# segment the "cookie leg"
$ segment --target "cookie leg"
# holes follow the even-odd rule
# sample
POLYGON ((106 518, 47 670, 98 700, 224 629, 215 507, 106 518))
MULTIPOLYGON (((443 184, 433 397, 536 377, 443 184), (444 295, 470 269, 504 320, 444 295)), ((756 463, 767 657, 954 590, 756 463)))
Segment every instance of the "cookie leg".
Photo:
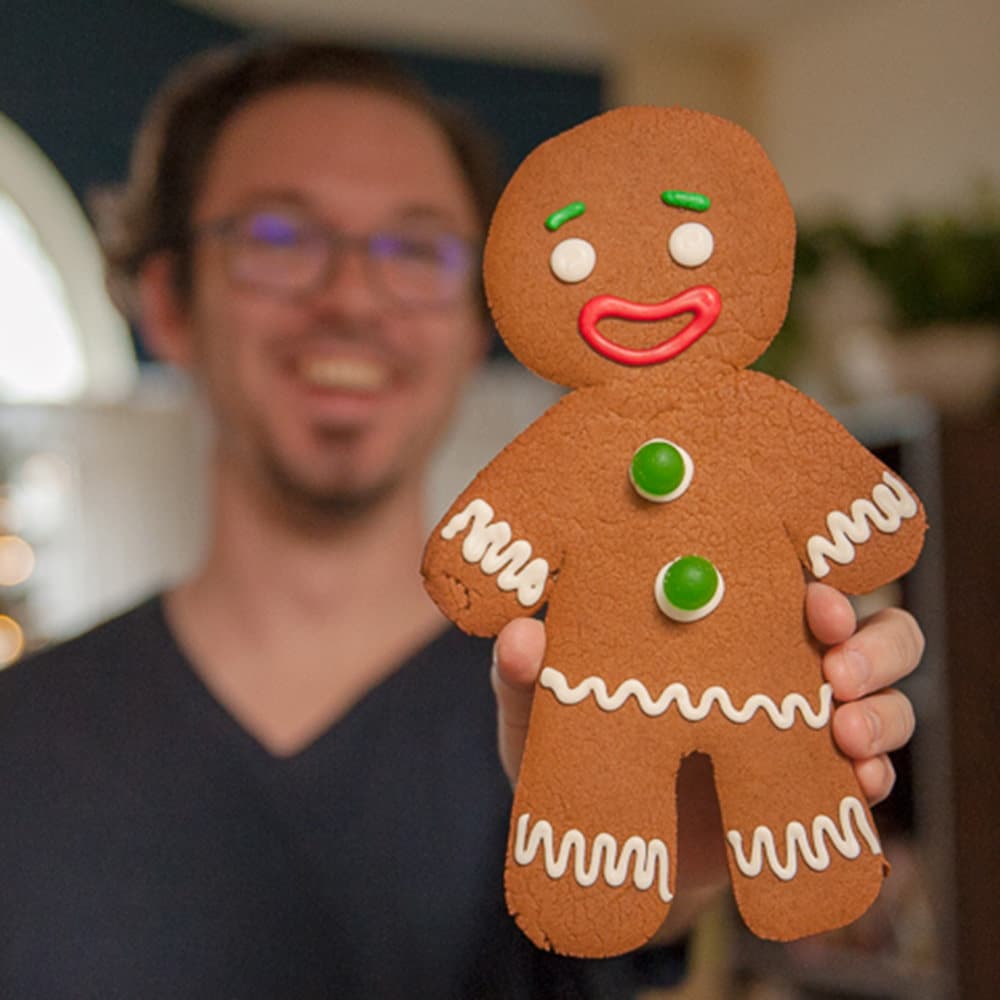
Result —
POLYGON ((715 767, 734 894, 743 919, 756 936, 787 941, 840 927, 858 918, 876 898, 887 869, 873 821, 848 761, 835 750, 828 730, 794 730, 773 735, 773 754, 748 756, 715 767))
POLYGON ((506 873, 507 904, 522 930, 539 947, 586 958, 616 955, 640 946, 656 932, 666 915, 672 897, 676 832, 674 786, 679 760, 643 737, 649 720, 637 718, 632 711, 605 712, 589 703, 566 706, 541 689, 536 697, 512 815, 506 873))

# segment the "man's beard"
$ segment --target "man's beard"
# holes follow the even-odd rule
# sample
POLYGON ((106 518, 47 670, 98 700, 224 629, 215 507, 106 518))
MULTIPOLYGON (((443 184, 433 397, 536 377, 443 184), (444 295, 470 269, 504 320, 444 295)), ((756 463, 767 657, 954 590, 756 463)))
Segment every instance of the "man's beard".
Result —
POLYGON ((378 510, 398 489, 403 478, 402 470, 398 468, 389 469, 378 478, 366 483, 336 482, 325 484, 310 481, 284 462, 275 448, 263 448, 258 456, 273 502, 280 507, 281 516, 307 534, 327 534, 358 522, 378 510))

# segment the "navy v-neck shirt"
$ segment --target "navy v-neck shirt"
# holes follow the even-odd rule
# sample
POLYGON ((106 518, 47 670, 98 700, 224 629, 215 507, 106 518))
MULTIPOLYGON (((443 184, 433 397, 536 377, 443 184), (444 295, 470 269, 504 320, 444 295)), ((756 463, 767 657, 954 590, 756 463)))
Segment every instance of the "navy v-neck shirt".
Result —
MULTIPOLYGON (((289 758, 271 755, 213 698, 173 640, 157 598, 99 628, 0 674, 0 996, 7 998, 207 998, 497 998, 632 995, 638 971, 632 958, 583 963, 537 952, 519 932, 503 906, 502 871, 510 797, 495 751, 495 711, 488 681, 488 644, 451 630, 423 648, 304 750, 289 758)), ((668 978, 680 970, 681 959, 673 952, 665 958, 668 978)))

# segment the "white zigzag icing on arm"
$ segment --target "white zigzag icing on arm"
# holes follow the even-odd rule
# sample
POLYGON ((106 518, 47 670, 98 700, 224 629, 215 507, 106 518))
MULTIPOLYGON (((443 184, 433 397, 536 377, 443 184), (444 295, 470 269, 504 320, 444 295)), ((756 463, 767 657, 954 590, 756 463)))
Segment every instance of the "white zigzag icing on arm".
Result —
POLYGON ((867 542, 871 536, 871 523, 882 533, 894 533, 899 530, 902 520, 914 517, 918 509, 916 501, 908 492, 902 482, 888 472, 883 472, 883 482, 873 487, 872 500, 858 499, 852 503, 849 516, 840 511, 833 511, 827 516, 826 523, 829 537, 814 535, 809 538, 806 546, 813 574, 820 580, 830 572, 829 559, 842 565, 852 562, 855 556, 855 545, 867 542))
POLYGON ((596 676, 588 677, 572 687, 563 673, 552 667, 545 667, 540 676, 540 686, 551 691, 562 704, 575 705, 592 696, 600 708, 609 712, 619 710, 629 698, 634 698, 641 710, 649 717, 663 716, 673 705, 686 721, 697 722, 707 717, 715 705, 730 722, 746 723, 759 711, 765 712, 776 727, 783 730, 791 729, 795 722, 795 713, 799 712, 806 725, 814 729, 824 728, 830 722, 832 702, 832 686, 824 683, 819 690, 819 708, 814 710, 804 695, 794 692, 785 696, 779 706, 773 698, 761 693, 750 696, 740 708, 735 705, 729 693, 721 686, 709 686, 696 704, 687 686, 679 682, 670 683, 655 699, 641 680, 628 679, 610 694, 604 680, 596 676))
POLYGON ((551 878, 563 878, 569 869, 571 856, 573 860, 573 876, 580 886, 593 886, 602 873, 606 883, 615 887, 624 886, 632 866, 632 881, 638 889, 645 891, 656 885, 660 897, 665 903, 673 899, 669 886, 669 852, 664 842, 656 838, 647 841, 637 835, 627 838, 620 851, 616 839, 609 833, 597 834, 588 860, 586 836, 577 829, 567 830, 556 849, 553 827, 545 820, 538 820, 531 826, 530 813, 522 813, 517 820, 513 856, 516 863, 525 866, 532 863, 541 847, 545 870, 551 878))
POLYGON ((789 881, 797 875, 799 853, 808 866, 817 872, 826 870, 832 861, 826 840, 844 857, 853 860, 861 854, 862 845, 853 827, 857 827, 873 854, 881 854, 881 847, 860 800, 849 795, 840 802, 838 822, 822 813, 813 819, 811 840, 805 825, 795 820, 787 825, 785 835, 785 863, 779 860, 774 834, 767 826, 757 826, 753 833, 749 859, 744 852, 742 835, 734 829, 726 834, 732 848, 737 865, 746 877, 756 877, 762 872, 765 860, 778 879, 789 881))
POLYGON ((530 543, 524 540, 511 541, 512 533, 509 523, 505 521, 493 521, 494 510, 484 499, 472 499, 465 508, 450 519, 440 533, 444 539, 451 540, 471 525, 462 545, 463 558, 469 563, 478 564, 485 575, 497 575, 497 585, 503 591, 516 591, 517 600, 525 607, 531 607, 540 599, 549 573, 548 562, 541 558, 531 558, 532 549, 530 543))

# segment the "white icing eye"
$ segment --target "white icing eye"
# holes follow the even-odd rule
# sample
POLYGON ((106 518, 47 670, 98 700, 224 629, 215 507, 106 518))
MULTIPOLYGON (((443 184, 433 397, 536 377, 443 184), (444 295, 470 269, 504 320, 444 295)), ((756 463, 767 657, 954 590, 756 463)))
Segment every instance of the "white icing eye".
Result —
POLYGON ((550 266, 552 271, 559 280, 568 283, 575 283, 585 280, 593 272, 596 262, 596 251, 592 244, 582 238, 567 238, 556 245, 550 256, 550 266))
POLYGON ((714 248, 714 239, 712 233, 704 224, 694 222, 680 224, 670 235, 668 247, 671 257, 679 264, 685 267, 697 267, 705 263, 712 255, 714 248))

